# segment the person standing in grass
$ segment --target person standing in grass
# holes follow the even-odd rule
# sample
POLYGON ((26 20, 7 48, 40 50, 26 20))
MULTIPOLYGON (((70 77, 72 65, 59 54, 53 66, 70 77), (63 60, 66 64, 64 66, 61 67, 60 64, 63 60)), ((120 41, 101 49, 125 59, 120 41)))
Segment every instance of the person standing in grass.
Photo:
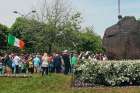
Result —
POLYGON ((53 60, 54 66, 54 70, 56 73, 60 73, 61 71, 61 66, 62 64, 60 55, 57 53, 56 53, 53 60))
POLYGON ((75 66, 76 66, 78 62, 78 58, 76 52, 75 54, 73 54, 71 59, 71 63, 72 73, 75 66))
POLYGON ((62 58, 64 62, 64 66, 65 70, 64 68, 64 74, 67 75, 70 71, 70 58, 68 52, 68 50, 64 50, 62 56, 62 58))
POLYGON ((28 62, 29 54, 25 54, 24 57, 24 65, 26 74, 30 73, 29 72, 29 63, 28 62))
POLYGON ((10 55, 12 54, 8 55, 8 59, 6 63, 6 70, 8 77, 11 73, 12 75, 12 55, 10 55))
POLYGON ((9 74, 11 74, 12 62, 11 55, 10 54, 6 54, 3 61, 3 74, 11 75, 9 74))
POLYGON ((29 73, 33 74, 34 70, 33 65, 33 59, 32 55, 29 55, 27 62, 28 64, 28 73, 29 73))
POLYGON ((54 66, 53 59, 53 55, 50 54, 48 57, 48 61, 49 63, 48 68, 49 72, 54 72, 54 66))
POLYGON ((16 74, 20 73, 19 72, 19 64, 21 60, 21 59, 16 53, 13 60, 13 61, 16 66, 16 74))
POLYGON ((16 65, 13 61, 12 59, 12 73, 15 74, 16 74, 16 65))
POLYGON ((41 66, 42 70, 42 77, 45 73, 45 75, 48 75, 48 55, 49 54, 45 53, 44 54, 42 57, 42 62, 41 66))
POLYGON ((33 59, 34 69, 35 74, 36 73, 40 71, 40 65, 41 61, 38 55, 35 55, 37 56, 33 59))
POLYGON ((3 69, 2 61, 2 57, 0 55, 0 75, 2 75, 2 67, 3 69))

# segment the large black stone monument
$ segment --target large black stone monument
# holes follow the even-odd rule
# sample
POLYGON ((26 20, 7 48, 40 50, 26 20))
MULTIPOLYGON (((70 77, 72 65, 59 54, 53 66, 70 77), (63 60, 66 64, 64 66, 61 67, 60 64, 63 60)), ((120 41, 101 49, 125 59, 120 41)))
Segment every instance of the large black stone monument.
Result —
POLYGON ((127 16, 123 18, 118 22, 118 23, 106 29, 105 33, 104 34, 103 41, 103 45, 106 50, 106 53, 109 59, 139 59, 140 57, 140 20, 136 20, 135 17, 131 16, 127 16))

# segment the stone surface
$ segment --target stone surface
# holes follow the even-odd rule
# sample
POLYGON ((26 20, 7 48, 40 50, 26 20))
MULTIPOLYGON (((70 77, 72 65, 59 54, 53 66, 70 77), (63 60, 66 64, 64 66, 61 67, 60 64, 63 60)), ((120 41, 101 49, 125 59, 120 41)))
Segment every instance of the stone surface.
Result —
POLYGON ((122 19, 116 24, 106 29, 103 39, 103 45, 106 50, 106 53, 109 59, 139 59, 140 57, 140 21, 136 20, 135 17, 131 16, 127 16, 122 19))

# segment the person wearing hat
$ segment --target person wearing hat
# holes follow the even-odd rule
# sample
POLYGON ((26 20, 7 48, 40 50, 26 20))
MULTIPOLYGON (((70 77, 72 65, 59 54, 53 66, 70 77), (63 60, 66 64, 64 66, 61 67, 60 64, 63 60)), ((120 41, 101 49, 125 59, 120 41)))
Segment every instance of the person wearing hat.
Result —
POLYGON ((64 68, 64 74, 67 75, 69 73, 71 65, 70 64, 70 58, 68 52, 68 50, 64 50, 62 54, 62 57, 64 62, 64 66, 65 70, 64 68))

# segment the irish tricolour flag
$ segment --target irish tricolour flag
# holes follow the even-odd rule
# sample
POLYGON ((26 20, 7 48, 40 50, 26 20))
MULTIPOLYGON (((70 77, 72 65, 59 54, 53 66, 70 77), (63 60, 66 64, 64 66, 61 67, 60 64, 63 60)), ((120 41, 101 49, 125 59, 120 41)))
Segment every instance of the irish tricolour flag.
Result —
POLYGON ((8 36, 8 44, 11 45, 16 46, 20 48, 24 48, 25 43, 21 40, 17 38, 10 34, 8 36))

